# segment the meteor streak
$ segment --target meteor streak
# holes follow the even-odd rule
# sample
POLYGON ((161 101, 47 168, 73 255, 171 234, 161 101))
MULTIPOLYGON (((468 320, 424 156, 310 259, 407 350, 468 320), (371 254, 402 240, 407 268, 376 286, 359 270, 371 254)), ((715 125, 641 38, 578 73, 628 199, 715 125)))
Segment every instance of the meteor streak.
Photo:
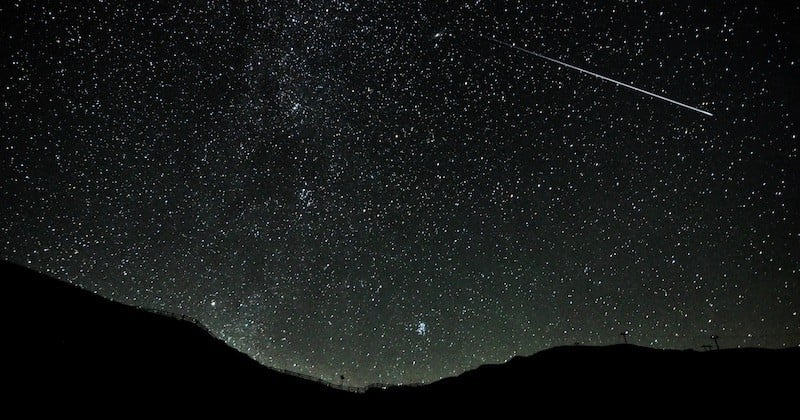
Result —
POLYGON ((555 63, 593 76, 648 95, 665 101, 700 113, 709 116, 714 116, 711 113, 703 110, 665 97, 636 87, 610 78, 569 64, 561 61, 517 46, 513 44, 508 43, 491 38, 486 38, 486 39, 498 44, 550 61, 555 63))

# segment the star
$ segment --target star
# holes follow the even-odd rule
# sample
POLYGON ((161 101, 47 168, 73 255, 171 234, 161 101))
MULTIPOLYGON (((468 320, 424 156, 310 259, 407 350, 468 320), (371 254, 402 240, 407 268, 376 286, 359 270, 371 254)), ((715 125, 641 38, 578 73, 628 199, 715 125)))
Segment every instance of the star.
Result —
POLYGON ((427 333, 427 325, 425 322, 421 321, 417 324, 415 331, 419 336, 425 336, 427 333))

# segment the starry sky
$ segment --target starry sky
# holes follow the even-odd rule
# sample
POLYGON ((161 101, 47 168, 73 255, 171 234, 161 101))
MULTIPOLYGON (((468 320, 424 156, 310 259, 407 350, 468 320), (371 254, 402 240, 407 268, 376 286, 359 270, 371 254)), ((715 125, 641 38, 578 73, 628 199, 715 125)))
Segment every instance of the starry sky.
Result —
POLYGON ((56 276, 118 301, 196 317, 219 337, 267 365, 347 384, 426 382, 559 344, 617 344, 626 330, 629 342, 663 348, 698 348, 718 333, 721 347, 800 345, 800 161, 798 147, 800 6, 754 1, 695 2, 669 1, 347 1, 343 0, 3 2, 0 74, 0 256, 56 276), (493 37, 713 113, 709 117, 493 42, 493 37))

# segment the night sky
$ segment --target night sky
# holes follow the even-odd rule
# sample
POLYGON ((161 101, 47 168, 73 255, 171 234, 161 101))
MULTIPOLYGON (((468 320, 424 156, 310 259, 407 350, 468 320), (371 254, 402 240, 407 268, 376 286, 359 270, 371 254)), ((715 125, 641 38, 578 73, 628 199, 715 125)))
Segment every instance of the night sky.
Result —
POLYGON ((216 335, 265 364, 352 385, 429 381, 556 345, 619 343, 625 330, 631 343, 663 348, 700 348, 718 333, 721 347, 800 345, 800 153, 798 146, 800 58, 800 6, 748 1, 697 2, 495 1, 271 1, 257 2, 3 2, 0 78, 0 256, 51 274, 119 301, 196 317, 216 335), (493 37, 710 112, 707 116, 489 41, 493 37))

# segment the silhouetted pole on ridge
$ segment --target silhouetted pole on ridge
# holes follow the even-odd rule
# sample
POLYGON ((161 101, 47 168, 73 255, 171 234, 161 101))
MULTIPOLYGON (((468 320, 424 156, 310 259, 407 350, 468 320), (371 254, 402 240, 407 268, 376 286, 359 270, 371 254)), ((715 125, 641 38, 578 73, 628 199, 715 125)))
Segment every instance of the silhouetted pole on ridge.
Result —
POLYGON ((717 350, 720 350, 718 342, 719 336, 717 335, 711 335, 710 339, 714 340, 716 347, 717 350))
POLYGON ((624 344, 628 344, 627 337, 629 334, 629 332, 628 331, 624 331, 620 333, 624 341, 624 344))

